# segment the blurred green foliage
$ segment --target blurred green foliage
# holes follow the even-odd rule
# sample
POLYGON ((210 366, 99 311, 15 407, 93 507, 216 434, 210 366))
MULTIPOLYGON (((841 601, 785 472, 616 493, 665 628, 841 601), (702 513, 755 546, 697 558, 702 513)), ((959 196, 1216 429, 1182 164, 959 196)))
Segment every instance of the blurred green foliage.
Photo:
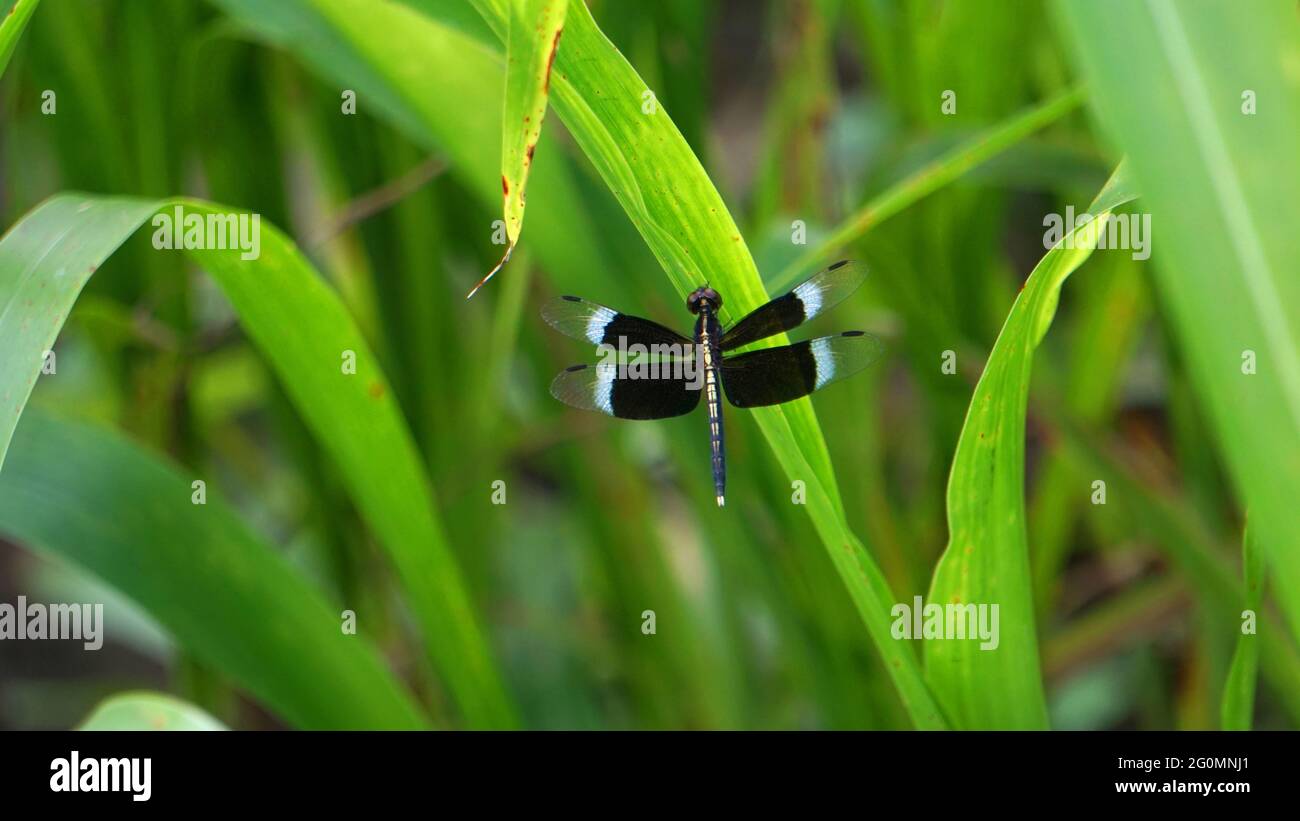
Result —
MULTIPOLYGON (((883 647, 908 659, 882 664, 879 625, 855 596, 887 588, 892 603, 926 595, 949 533, 945 492, 974 390, 1026 277, 1044 256, 1043 214, 1088 206, 1124 152, 1147 148, 1114 113, 1105 132, 1075 106, 1080 19, 1043 4, 925 0, 775 0, 770 3, 589 1, 593 55, 606 35, 651 90, 698 168, 675 146, 640 158, 642 181, 662 162, 664 189, 646 209, 663 226, 717 192, 731 214, 684 223, 703 246, 682 248, 709 270, 675 267, 610 178, 616 162, 590 135, 637 133, 607 106, 586 120, 561 90, 536 152, 524 231, 512 262, 469 304, 462 296, 500 257, 503 51, 491 20, 507 0, 316 0, 183 2, 44 0, 32 16, 0 83, 0 215, 7 230, 54 193, 198 197, 254 213, 295 240, 307 273, 320 272, 375 355, 432 492, 403 507, 357 484, 398 457, 330 440, 369 419, 277 367, 243 304, 216 287, 218 262, 153 250, 139 230, 92 277, 58 338, 58 374, 40 377, 0 478, 0 493, 58 493, 0 551, 0 602, 22 595, 106 601, 107 645, 98 655, 0 642, 0 726, 76 726, 108 692, 146 687, 171 691, 233 727, 403 722, 414 702, 434 726, 828 728, 902 728, 924 723, 900 698, 907 667, 924 670, 917 641, 883 647), (861 326, 889 340, 886 362, 819 395, 787 430, 745 411, 728 411, 729 506, 714 507, 702 417, 627 424, 568 411, 546 393, 553 373, 592 354, 549 331, 535 307, 553 293, 575 293, 686 329, 679 289, 696 275, 733 278, 736 308, 789 284, 817 251, 869 261, 869 284, 808 333, 861 326), (173 532, 149 525, 151 512, 190 502, 157 498, 181 477, 203 476, 237 521, 241 554, 318 604, 285 620, 274 606, 231 595, 200 632, 181 630, 156 597, 193 585, 173 532), (393 554, 393 537, 415 532, 446 543, 468 600, 504 689, 501 709, 466 706, 470 659, 439 653, 437 608, 411 597, 431 584, 393 554), (360 648, 335 647, 320 669, 381 653, 392 675, 366 665, 348 681, 292 675, 273 647, 330 620, 327 609, 357 613, 360 648), (145 545, 134 545, 155 596, 124 600, 98 585, 133 586, 87 545, 115 485, 145 545), (791 459, 817 464, 823 436, 831 484, 821 506, 791 504, 791 459), (834 559, 842 532, 880 580, 857 588, 834 559), (210 648, 239 642, 222 629, 267 632, 237 664, 210 648), (706 239, 734 219, 741 250, 706 239), (990 133, 1004 135, 993 157, 968 149, 990 133), (410 526, 425 502, 436 527, 410 526), (60 510, 84 530, 59 532, 60 510), (344 114, 345 90, 355 91, 356 115, 344 114), (801 220, 808 244, 791 242, 801 220)), ((1245 596, 1239 564, 1246 497, 1214 384, 1186 346, 1186 308, 1151 286, 1164 239, 1147 262, 1115 249, 1093 254, 1064 287, 1055 322, 1034 354, 1024 425, 1024 546, 997 544, 1026 561, 1037 647, 997 664, 1034 683, 1039 663, 1051 727, 1217 727, 1245 596), (1093 504, 1097 479, 1106 481, 1107 504, 1093 504)), ((1254 727, 1300 724, 1300 659, 1273 605, 1290 590, 1274 582, 1262 605, 1254 727)), ((1091 81, 1128 58, 1082 43, 1091 81)), ((325 330, 284 312, 280 337, 317 340, 325 330)), ((988 705, 1007 695, 981 673, 962 684, 988 705)), ((0 253, 0 293, 34 261, 0 253)), ((22 522, 27 505, 6 494, 0 522, 22 522)), ((1234 675, 1233 704, 1243 704, 1254 677, 1234 675)), ((600 90, 600 64, 571 87, 600 90)), ((219 536, 194 524, 196 549, 219 536)), ((1138 186, 1166 184, 1147 164, 1138 186)), ((982 723, 955 710, 951 726, 982 723)))

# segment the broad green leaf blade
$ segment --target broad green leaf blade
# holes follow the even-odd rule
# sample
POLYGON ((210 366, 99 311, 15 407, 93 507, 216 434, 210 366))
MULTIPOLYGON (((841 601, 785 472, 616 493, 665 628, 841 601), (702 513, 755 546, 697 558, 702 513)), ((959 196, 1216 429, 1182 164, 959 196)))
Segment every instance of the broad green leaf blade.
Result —
MULTIPOLYGON (((186 251, 219 282, 247 332, 271 365, 324 450, 332 456, 366 520, 394 562, 433 659, 471 725, 487 727, 512 725, 513 713, 432 504, 433 492, 385 377, 342 303, 283 235, 267 224, 261 224, 259 258, 245 261, 239 249, 186 251), (355 355, 355 374, 345 374, 341 365, 350 352, 355 355)), ((0 459, 42 366, 43 352, 51 348, 77 296, 93 271, 156 211, 197 219, 229 213, 220 207, 180 200, 162 202, 63 194, 46 202, 18 223, 0 243, 0 459)))
POLYGON ((562 35, 568 0, 511 0, 508 5, 509 13, 505 99, 505 112, 502 131, 502 182, 505 226, 509 243, 503 259, 467 294, 471 298, 508 260, 520 236, 525 209, 527 180, 547 109, 551 72, 562 35))
POLYGON ((5 9, 5 16, 0 17, 0 75, 2 75, 16 47, 18 41, 27 23, 40 0, 11 0, 13 1, 0 3, 0 8, 5 9))
MULTIPOLYGON (((1247 612, 1242 612, 1243 628, 1236 645, 1224 689, 1221 708, 1221 727, 1225 730, 1248 730, 1252 727, 1260 646, 1257 635, 1244 629, 1247 612)), ((1243 540, 1244 611, 1249 611, 1251 622, 1257 630, 1264 626, 1262 609, 1265 568, 1262 555, 1251 529, 1247 527, 1243 540)))
POLYGON ((236 514, 210 492, 204 505, 192 504, 192 479, 108 430, 35 412, 25 417, 0 478, 0 532, 40 552, 71 561, 130 596, 173 633, 186 648, 231 677, 288 722, 302 728, 416 728, 425 721, 366 640, 343 634, 339 615, 305 579, 243 525, 236 514))
POLYGON ((101 202, 64 196, 44 203, 0 238, 0 469, 4 466, 9 443, 40 371, 45 352, 52 349, 72 306, 89 276, 156 209, 153 203, 124 200, 101 202))
MULTIPOLYGON (((634 69, 599 30, 584 3, 572 3, 567 16, 563 47, 559 52, 553 78, 554 106, 573 136, 618 199, 682 297, 707 280, 725 294, 731 317, 740 317, 768 299, 745 241, 713 184, 665 110, 634 69)), ((781 406, 753 409, 754 418, 789 478, 806 482, 808 512, 916 726, 929 728, 945 726, 943 719, 925 684, 912 648, 891 638, 889 610, 895 598, 878 566, 845 523, 840 496, 822 432, 807 398, 781 406)), ((496 0, 475 0, 475 4, 498 37, 504 40, 507 30, 505 4, 496 0)))
MULTIPOLYGON (((1300 518, 1295 517, 1295 489, 1300 486, 1300 280, 1296 273, 1300 244, 1293 213, 1300 182, 1300 156, 1294 149, 1300 128, 1300 25, 1291 2, 1231 3, 1103 0, 1092 4, 1058 3, 1101 121, 1128 158, 1133 176, 1152 215, 1157 292, 1235 487, 1280 590, 1300 588, 1300 518)), ((1282 596, 1279 601, 1294 638, 1300 636, 1300 597, 1282 596)))
POLYGON ((1131 197, 1118 171, 1088 210, 1096 219, 1073 230, 1049 251, 1031 273, 1009 313, 974 392, 954 456, 947 494, 949 543, 936 568, 926 604, 945 608, 949 605, 998 607, 997 646, 986 648, 980 639, 924 641, 926 673, 937 698, 954 726, 964 729, 1038 729, 1047 727, 1047 711, 1041 676, 1028 555, 1024 497, 1025 421, 1033 353, 1051 323, 1063 281, 1090 256, 1110 211, 1131 197))
POLYGON ((85 731, 112 731, 129 730, 152 731, 218 731, 227 729, 224 725, 197 706, 163 693, 145 692, 131 692, 111 696, 100 703, 77 729, 85 731))

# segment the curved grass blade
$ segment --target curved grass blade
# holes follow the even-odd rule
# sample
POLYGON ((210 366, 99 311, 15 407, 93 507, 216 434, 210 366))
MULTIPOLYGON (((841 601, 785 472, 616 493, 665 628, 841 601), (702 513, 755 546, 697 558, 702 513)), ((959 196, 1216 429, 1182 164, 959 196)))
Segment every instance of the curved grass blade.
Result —
POLYGON ((197 706, 163 693, 147 692, 129 692, 111 696, 100 703, 77 729, 87 731, 139 730, 144 731, 218 731, 227 729, 224 725, 197 706))
MULTIPOLYGON (((394 563, 430 653, 470 725, 486 727, 510 726, 515 717, 433 506, 432 489, 384 375, 342 303, 283 235, 265 224, 260 230, 260 257, 243 261, 240 249, 185 251, 220 284, 247 332, 273 368, 323 449, 332 456, 361 512, 394 563), (355 355, 355 374, 345 374, 340 364, 348 351, 355 355)), ((62 194, 45 202, 19 222, 0 242, 0 461, 42 365, 82 287, 96 268, 157 211, 167 210, 179 228, 188 214, 203 219, 234 213, 217 206, 186 200, 150 201, 62 194)))
MULTIPOLYGON (((1249 730, 1252 726, 1260 645, 1256 635, 1245 631, 1243 624, 1229 669, 1221 703, 1221 727, 1225 730, 1249 730)), ((1265 569, 1261 552, 1254 542, 1255 537, 1248 525, 1243 540, 1244 611, 1250 611, 1256 631, 1262 626, 1263 617, 1262 608, 1265 569)), ((1244 620, 1248 614, 1244 612, 1240 615, 1244 620)))
POLYGON ((510 258, 521 233, 526 199, 526 185, 547 109, 551 71, 561 39, 568 0, 512 0, 509 4, 505 108, 502 132, 502 182, 505 226, 509 244, 502 259, 467 295, 467 299, 473 296, 510 258))
POLYGON ((40 0, 14 0, 3 5, 8 7, 4 16, 0 18, 0 75, 2 75, 14 51, 24 29, 40 0))
POLYGON ((343 634, 337 613, 297 571, 245 527, 234 511, 210 494, 204 505, 192 504, 192 480, 134 444, 105 429, 34 412, 26 415, 0 479, 0 531, 37 551, 74 562, 130 596, 172 632, 186 648, 230 676, 286 721, 301 728, 418 728, 426 723, 367 641, 343 634))
POLYGON ((1095 218, 1058 242, 1034 269, 1012 307, 973 394, 954 457, 947 494, 950 540, 938 563, 926 602, 941 606, 997 606, 999 641, 987 650, 979 640, 926 641, 924 647, 927 677, 947 715, 957 728, 1031 729, 1047 727, 1047 712, 1039 661, 1026 533, 1024 487, 1025 420, 1033 353, 1051 323, 1063 281, 1090 256, 1111 210, 1133 198, 1118 170, 1088 210, 1095 218))
MULTIPOLYGON (((1300 125, 1300 87, 1293 67, 1300 61, 1300 22, 1291 3, 1231 4, 1104 0, 1088 5, 1057 3, 1093 93, 1092 99, 1101 122, 1127 157, 1161 239, 1154 252, 1157 291, 1235 488, 1280 590, 1300 588, 1300 519, 1295 515, 1294 489, 1300 486, 1300 310, 1300 278, 1296 274, 1300 237, 1294 227, 1293 204, 1300 185, 1300 156, 1293 148, 1300 125), (1104 33, 1095 23, 1107 19, 1104 33)), ((1278 597, 1293 638, 1300 638, 1300 597, 1278 597)))
POLYGON ((1082 89, 1073 89, 1017 116, 989 128, 964 143, 949 150, 871 199, 830 232, 826 239, 806 252, 768 280, 772 291, 780 293, 795 285, 800 278, 870 230, 929 195, 948 185, 978 166, 1019 143, 1035 132, 1057 121, 1079 106, 1085 98, 1082 89))

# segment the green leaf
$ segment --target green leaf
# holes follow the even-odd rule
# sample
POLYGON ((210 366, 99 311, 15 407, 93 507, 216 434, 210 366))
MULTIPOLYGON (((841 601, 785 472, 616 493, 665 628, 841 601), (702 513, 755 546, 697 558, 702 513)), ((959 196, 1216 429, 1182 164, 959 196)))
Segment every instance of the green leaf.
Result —
POLYGON ((197 706, 163 693, 143 692, 131 692, 114 695, 101 702, 77 729, 91 731, 113 731, 128 730, 161 731, 175 730, 184 731, 217 731, 228 729, 218 721, 197 706))
MULTIPOLYGON (((361 512, 392 559, 436 665, 471 725, 488 727, 512 725, 514 715, 432 504, 432 489, 384 375, 342 303, 283 235, 269 225, 261 224, 259 258, 243 261, 241 250, 191 250, 186 252, 218 281, 250 336, 272 367, 324 450, 332 456, 361 512), (356 374, 342 373, 346 352, 355 353, 356 374)), ((36 208, 0 240, 0 461, 40 370, 44 352, 52 346, 76 298, 93 271, 156 211, 166 211, 180 229, 177 213, 201 219, 230 212, 221 207, 187 200, 149 201, 61 194, 36 208)))
POLYGON ((924 642, 927 678, 949 718, 957 728, 1031 729, 1047 727, 1047 713, 1039 660, 1025 522, 1025 421, 1033 354, 1054 317, 1061 285, 1092 253, 1099 233, 1111 211, 1132 198, 1119 170, 1087 211, 1095 217, 1060 240, 1035 267, 1012 307, 974 391, 954 456, 947 492, 949 543, 935 570, 926 604, 988 605, 998 607, 999 640, 996 648, 982 649, 979 640, 945 640, 924 642))
MULTIPOLYGON (((1221 727, 1226 730, 1250 730, 1252 725, 1260 645, 1254 632, 1248 633, 1243 629, 1238 637, 1223 693, 1221 709, 1221 727)), ((1261 629, 1263 619, 1262 606, 1265 569, 1262 554, 1248 525, 1243 537, 1244 610, 1251 612, 1255 630, 1261 629)), ((1240 617, 1247 617, 1244 611, 1240 617)))
POLYGON ((40 0, 14 0, 9 6, 5 16, 0 19, 0 75, 2 75, 14 51, 24 29, 40 0))
POLYGON ((505 97, 505 112, 502 130, 502 182, 505 224, 509 244, 501 262, 478 283, 468 296, 472 296, 484 284, 508 261, 522 229, 526 198, 526 185, 547 109, 551 72, 563 30, 568 0, 510 0, 505 97))
MULTIPOLYGON (((1299 235, 1294 224, 1295 191, 1300 190, 1300 155, 1293 149, 1300 124, 1300 26, 1293 4, 1278 2, 1232 4, 1104 0, 1090 4, 1058 3, 1102 124, 1129 159, 1133 177, 1152 216, 1157 294, 1234 486, 1281 590, 1300 588, 1300 519, 1295 514, 1294 488, 1300 487, 1300 318, 1299 235)), ((1293 637, 1300 637, 1300 597, 1282 596, 1279 601, 1293 637)))
POLYGON ((35 412, 25 417, 0 478, 0 532, 47 555, 72 561, 128 595, 168 628, 185 647, 230 676, 289 723, 302 728, 417 728, 426 722, 365 639, 342 634, 340 616, 297 571, 245 527, 235 513, 210 491, 204 505, 192 504, 192 478, 108 430, 35 412))

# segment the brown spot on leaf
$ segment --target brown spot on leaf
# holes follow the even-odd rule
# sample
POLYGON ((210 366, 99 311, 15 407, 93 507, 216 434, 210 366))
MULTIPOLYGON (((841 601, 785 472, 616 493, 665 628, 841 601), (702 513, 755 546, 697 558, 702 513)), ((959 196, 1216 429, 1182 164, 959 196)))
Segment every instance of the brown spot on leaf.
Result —
POLYGON ((549 81, 560 39, 563 32, 563 27, 556 31, 546 66, 544 82, 544 93, 549 95, 549 81))
POLYGON ((376 399, 381 398, 384 394, 384 386, 379 381, 374 381, 369 384, 368 389, 368 393, 371 397, 376 399))
POLYGON ((536 146, 536 143, 532 143, 527 146, 526 151, 526 163, 530 165, 531 164, 536 146))
POLYGON ((507 179, 503 174, 502 178, 502 182, 503 196, 509 197, 509 185, 507 179))

